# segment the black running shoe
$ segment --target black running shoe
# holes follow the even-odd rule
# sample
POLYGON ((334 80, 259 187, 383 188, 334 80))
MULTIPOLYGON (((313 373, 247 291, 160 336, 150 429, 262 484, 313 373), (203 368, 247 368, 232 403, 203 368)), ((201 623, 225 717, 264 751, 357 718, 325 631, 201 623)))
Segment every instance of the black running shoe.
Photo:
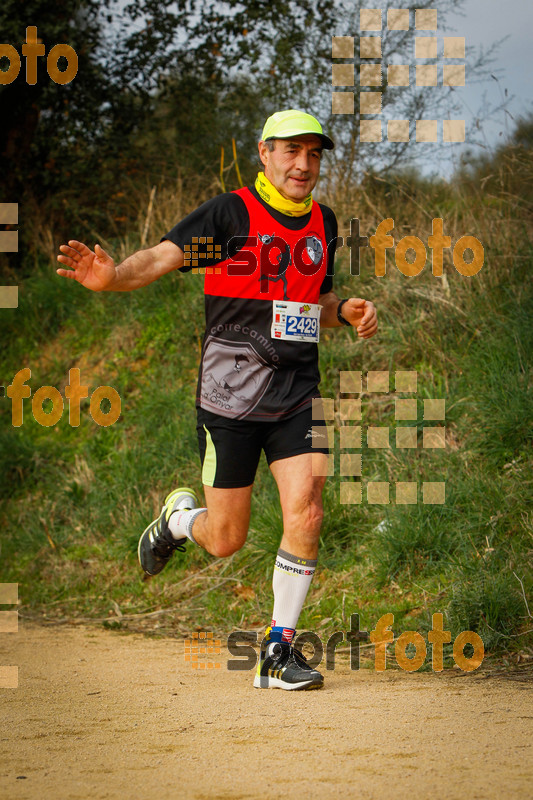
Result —
POLYGON ((280 688, 286 690, 297 690, 321 688, 324 681, 323 676, 309 665, 302 653, 287 642, 271 642, 266 646, 266 650, 261 655, 254 681, 254 688, 280 688))
POLYGON ((141 535, 138 546, 138 556, 141 567, 147 575, 153 576, 161 572, 168 562, 175 549, 185 553, 185 546, 186 538, 175 540, 168 526, 168 521, 171 514, 178 509, 191 509, 197 507, 197 499, 193 490, 188 488, 180 488, 170 493, 167 497, 159 517, 150 524, 141 535))

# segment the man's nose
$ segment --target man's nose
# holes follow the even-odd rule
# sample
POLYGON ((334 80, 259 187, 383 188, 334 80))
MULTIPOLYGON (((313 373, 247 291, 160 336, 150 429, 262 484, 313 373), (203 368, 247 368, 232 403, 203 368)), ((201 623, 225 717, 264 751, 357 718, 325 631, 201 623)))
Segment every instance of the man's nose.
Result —
POLYGON ((295 167, 303 172, 309 172, 309 167, 310 155, 305 151, 299 151, 297 155, 295 167))

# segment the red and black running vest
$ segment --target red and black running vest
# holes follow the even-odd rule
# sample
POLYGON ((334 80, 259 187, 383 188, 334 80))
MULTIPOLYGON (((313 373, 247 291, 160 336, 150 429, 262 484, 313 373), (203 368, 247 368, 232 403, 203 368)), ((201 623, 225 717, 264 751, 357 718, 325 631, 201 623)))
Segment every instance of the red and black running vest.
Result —
POLYGON ((257 420, 272 420, 293 415, 304 409, 319 392, 318 352, 316 343, 289 341, 271 338, 272 300, 286 300, 305 303, 318 303, 322 283, 326 274, 328 257, 322 213, 318 203, 313 203, 309 222, 305 228, 295 231, 281 225, 253 195, 247 187, 236 191, 246 205, 250 221, 248 237, 231 242, 228 249, 231 256, 206 275, 204 284, 206 325, 198 383, 197 404, 206 410, 229 418, 257 420))

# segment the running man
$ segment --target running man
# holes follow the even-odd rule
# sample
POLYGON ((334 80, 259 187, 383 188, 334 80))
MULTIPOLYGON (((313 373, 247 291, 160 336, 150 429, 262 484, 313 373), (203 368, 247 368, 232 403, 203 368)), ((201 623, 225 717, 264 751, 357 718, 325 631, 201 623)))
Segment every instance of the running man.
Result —
POLYGON ((298 620, 315 570, 323 511, 322 500, 328 450, 326 437, 313 427, 312 400, 319 397, 318 343, 320 327, 354 326, 361 338, 368 339, 378 331, 375 305, 361 298, 339 299, 331 289, 338 223, 332 210, 314 201, 311 194, 319 176, 322 151, 335 147, 314 116, 293 109, 275 113, 267 119, 258 148, 263 168, 254 185, 212 198, 171 229, 156 246, 135 253, 118 265, 98 244, 93 252, 77 240, 61 246, 59 275, 74 279, 93 291, 129 291, 145 286, 173 270, 188 271, 194 266, 218 268, 204 274, 206 324, 196 397, 198 431, 205 505, 201 507, 193 489, 179 487, 167 496, 160 515, 144 530, 138 545, 139 561, 146 575, 157 575, 188 539, 216 557, 230 556, 245 544, 249 526, 252 489, 262 449, 278 487, 283 518, 283 534, 273 569, 273 618, 263 640, 254 686, 258 688, 306 689, 322 687, 323 678, 292 645, 298 620), (217 258, 197 258, 207 242, 217 258))

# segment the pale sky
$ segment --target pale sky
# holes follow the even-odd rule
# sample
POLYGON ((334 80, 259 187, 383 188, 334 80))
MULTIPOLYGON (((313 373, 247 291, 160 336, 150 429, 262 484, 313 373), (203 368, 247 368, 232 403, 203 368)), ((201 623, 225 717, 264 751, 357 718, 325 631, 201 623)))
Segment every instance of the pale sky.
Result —
MULTIPOLYGON (((499 80, 490 79, 482 83, 469 83, 467 73, 467 85, 457 90, 467 124, 474 118, 482 106, 484 93, 490 107, 498 106, 505 97, 505 91, 514 98, 509 102, 508 113, 500 112, 487 122, 483 122, 479 137, 480 143, 490 148, 503 141, 513 131, 514 125, 513 119, 533 112, 533 88, 531 78, 533 71, 533 0, 465 0, 464 15, 450 15, 446 31, 450 35, 465 36, 467 49, 471 45, 477 49, 481 46, 486 51, 492 43, 507 37, 500 46, 490 70, 499 80)), ((462 145, 451 145, 454 161, 462 149, 462 145)), ((443 163, 440 170, 444 175, 450 169, 443 163)))

